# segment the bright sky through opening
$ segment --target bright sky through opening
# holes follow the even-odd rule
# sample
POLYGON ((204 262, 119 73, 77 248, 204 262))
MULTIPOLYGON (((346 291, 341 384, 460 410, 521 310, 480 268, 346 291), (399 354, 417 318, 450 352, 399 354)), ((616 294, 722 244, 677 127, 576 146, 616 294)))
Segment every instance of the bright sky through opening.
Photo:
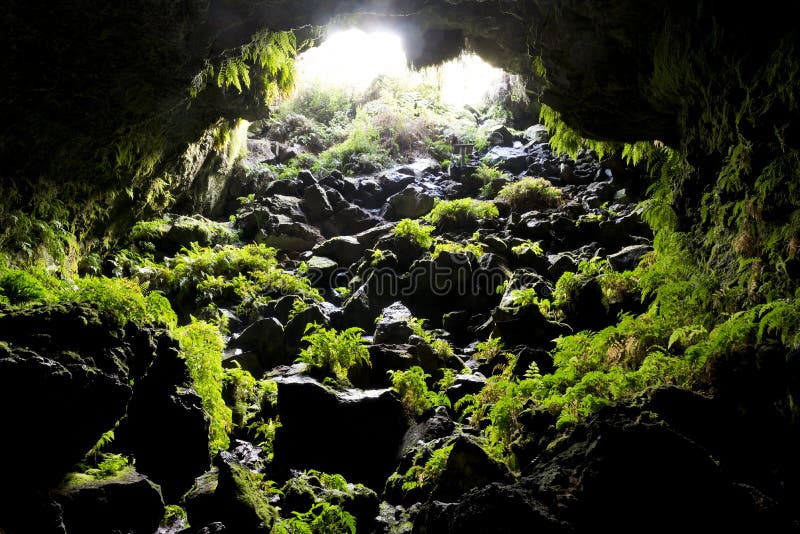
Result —
MULTIPOLYGON (((369 33, 356 29, 332 33, 321 45, 302 54, 297 64, 299 86, 314 84, 325 86, 350 88, 357 91, 365 90, 375 78, 381 75, 410 78, 427 75, 409 71, 400 36, 384 32, 369 33)), ((478 105, 488 92, 500 82, 503 71, 492 67, 476 56, 468 55, 440 66, 441 72, 437 78, 441 84, 443 100, 454 107, 461 107, 466 104, 478 105)))

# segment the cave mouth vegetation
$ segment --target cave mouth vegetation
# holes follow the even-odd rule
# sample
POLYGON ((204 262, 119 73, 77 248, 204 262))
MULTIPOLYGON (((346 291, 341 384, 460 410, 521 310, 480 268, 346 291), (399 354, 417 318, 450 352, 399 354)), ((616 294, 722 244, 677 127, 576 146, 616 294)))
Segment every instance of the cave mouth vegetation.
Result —
POLYGON ((700 531, 800 532, 800 104, 800 32, 772 1, 743 12, 721 2, 433 0, 246 0, 133 0, 129 2, 9 0, 1 7, 4 85, 0 137, 0 407, 5 430, 0 446, 0 533, 455 533, 700 531))

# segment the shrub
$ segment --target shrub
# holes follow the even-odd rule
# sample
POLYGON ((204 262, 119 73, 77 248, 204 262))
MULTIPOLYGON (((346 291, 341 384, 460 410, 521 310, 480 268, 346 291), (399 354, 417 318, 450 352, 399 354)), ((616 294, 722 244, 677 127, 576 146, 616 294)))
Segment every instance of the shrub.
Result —
POLYGON ((489 166, 484 163, 480 163, 472 176, 480 180, 485 184, 489 184, 493 180, 506 176, 503 172, 496 168, 489 166))
POLYGON ((232 411, 225 404, 222 397, 222 385, 224 374, 221 362, 225 343, 218 329, 209 323, 201 321, 194 321, 187 325, 176 329, 172 332, 180 344, 182 357, 185 359, 194 383, 194 388, 202 400, 203 407, 210 419, 209 434, 209 446, 212 454, 227 449, 229 442, 228 432, 232 429, 232 411))
POLYGON ((449 401, 445 395, 431 391, 427 388, 426 379, 431 377, 426 374, 420 366, 414 366, 405 371, 389 371, 393 388, 399 395, 402 403, 407 414, 412 417, 422 414, 426 410, 437 405, 444 405, 449 406, 449 401))
POLYGON ((417 243, 422 248, 426 250, 430 248, 433 243, 433 239, 431 233, 435 228, 432 226, 422 224, 417 221, 410 219, 403 219, 397 223, 393 230, 394 235, 407 238, 417 243))
POLYGON ((544 178, 525 177, 515 182, 508 184, 501 189, 497 196, 498 199, 508 202, 515 209, 519 211, 525 211, 555 207, 561 204, 562 198, 560 189, 554 187, 544 178))
POLYGON ((353 327, 341 332, 311 323, 306 329, 306 334, 301 340, 307 344, 306 348, 302 349, 297 361, 322 369, 338 378, 346 378, 347 371, 352 365, 359 364, 370 365, 370 356, 366 347, 362 329, 353 327))
POLYGON ((495 218, 499 217, 499 212, 496 206, 490 201, 482 201, 470 198, 464 198, 450 201, 441 201, 436 204, 431 212, 426 216, 426 220, 440 226, 447 224, 464 225, 472 224, 481 218, 495 218))
POLYGON ((39 279, 26 271, 14 269, 11 269, 4 272, 0 272, 0 296, 5 297, 10 304, 17 304, 44 299, 49 294, 39 279))
POLYGON ((473 254, 476 258, 480 258, 485 253, 482 245, 475 243, 470 243, 464 244, 448 241, 446 242, 440 242, 435 245, 432 256, 435 260, 441 252, 447 252, 460 254, 464 254, 468 252, 473 254))

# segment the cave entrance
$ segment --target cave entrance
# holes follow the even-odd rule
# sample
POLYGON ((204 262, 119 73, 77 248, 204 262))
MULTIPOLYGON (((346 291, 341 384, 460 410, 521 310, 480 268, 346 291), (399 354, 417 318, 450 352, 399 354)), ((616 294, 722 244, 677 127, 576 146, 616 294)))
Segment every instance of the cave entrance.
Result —
POLYGON ((437 66, 416 69, 409 64, 401 36, 385 31, 367 31, 360 29, 331 30, 322 43, 298 56, 296 86, 292 95, 275 106, 264 130, 270 141, 280 144, 287 156, 272 168, 276 177, 292 177, 300 170, 309 169, 313 172, 338 170, 345 175, 370 175, 396 164, 408 164, 421 159, 431 160, 445 168, 452 164, 463 166, 469 155, 462 152, 466 147, 481 149, 490 133, 503 126, 510 126, 521 114, 525 128, 537 119, 520 79, 488 64, 476 55, 466 53, 437 66))

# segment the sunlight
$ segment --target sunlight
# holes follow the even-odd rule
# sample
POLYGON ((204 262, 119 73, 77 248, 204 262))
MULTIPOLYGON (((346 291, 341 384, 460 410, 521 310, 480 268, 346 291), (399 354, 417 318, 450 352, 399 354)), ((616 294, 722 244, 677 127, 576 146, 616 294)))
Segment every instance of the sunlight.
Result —
POLYGON ((476 55, 466 55, 442 65, 416 72, 409 69, 401 38, 395 34, 384 32, 366 32, 356 28, 330 34, 319 46, 304 53, 298 58, 298 87, 313 85, 351 89, 357 92, 365 90, 378 76, 385 75, 405 79, 413 83, 432 82, 440 87, 443 103, 459 109, 466 104, 476 106, 502 81, 503 71, 491 66, 476 55))
POLYGON ((320 46, 302 54, 297 63, 300 85, 317 83, 323 85, 350 88, 358 91, 366 89, 373 80, 380 75, 402 76, 408 73, 406 57, 400 37, 394 34, 382 32, 378 33, 369 33, 356 29, 352 29, 331 34, 320 46))
POLYGON ((467 104, 474 106, 483 100, 489 91, 493 89, 502 81, 503 71, 490 65, 475 55, 465 55, 459 58, 444 64, 440 67, 442 84, 441 88, 443 100, 449 105, 459 108, 467 104))

